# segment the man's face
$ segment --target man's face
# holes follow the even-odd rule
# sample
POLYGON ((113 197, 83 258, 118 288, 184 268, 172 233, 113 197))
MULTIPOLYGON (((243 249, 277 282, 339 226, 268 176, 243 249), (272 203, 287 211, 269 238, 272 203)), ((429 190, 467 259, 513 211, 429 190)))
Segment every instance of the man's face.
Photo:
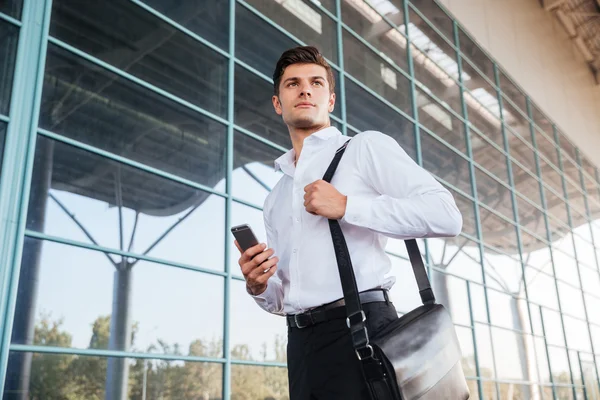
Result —
POLYGON ((329 113, 333 111, 335 102, 335 94, 330 92, 325 68, 316 64, 292 64, 285 69, 279 85, 279 96, 273 96, 272 100, 276 113, 281 116, 288 127, 304 129, 309 129, 314 127, 329 126, 329 113))

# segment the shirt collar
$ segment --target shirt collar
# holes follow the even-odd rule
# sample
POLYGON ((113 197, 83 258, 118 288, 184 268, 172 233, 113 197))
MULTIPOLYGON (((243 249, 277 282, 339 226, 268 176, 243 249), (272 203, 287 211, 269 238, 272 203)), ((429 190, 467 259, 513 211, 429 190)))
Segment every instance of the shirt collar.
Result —
MULTIPOLYGON (((293 176, 293 170, 295 170, 294 161, 295 163, 295 152, 293 148, 275 160, 274 165, 276 171, 280 170, 287 174, 293 176)), ((305 138, 305 142, 310 141, 318 140, 325 141, 333 137, 340 136, 341 132, 334 126, 329 127, 325 128, 318 131, 305 138)))

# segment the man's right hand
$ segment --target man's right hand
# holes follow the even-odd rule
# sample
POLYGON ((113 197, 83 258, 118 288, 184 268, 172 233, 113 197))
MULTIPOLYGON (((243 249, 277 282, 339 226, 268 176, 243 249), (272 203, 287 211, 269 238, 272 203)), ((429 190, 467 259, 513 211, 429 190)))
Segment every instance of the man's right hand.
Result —
POLYGON ((242 273, 246 281, 248 291, 255 296, 261 294, 266 290, 268 279, 276 272, 279 259, 276 257, 269 258, 274 254, 274 249, 269 249, 265 251, 267 245, 261 244, 254 246, 243 252, 236 240, 234 243, 240 252, 241 256, 238 262, 241 268, 242 273))

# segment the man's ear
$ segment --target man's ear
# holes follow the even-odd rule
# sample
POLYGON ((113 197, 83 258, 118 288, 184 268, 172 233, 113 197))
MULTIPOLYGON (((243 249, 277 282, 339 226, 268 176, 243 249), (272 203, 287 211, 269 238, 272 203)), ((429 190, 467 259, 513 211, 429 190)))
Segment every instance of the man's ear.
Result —
POLYGON ((272 98, 273 108, 274 106, 275 111, 278 115, 282 115, 282 111, 281 104, 279 100, 278 96, 274 95, 272 98))
POLYGON ((335 93, 331 93, 330 95, 328 107, 328 110, 330 113, 333 112, 335 105, 336 96, 335 93))

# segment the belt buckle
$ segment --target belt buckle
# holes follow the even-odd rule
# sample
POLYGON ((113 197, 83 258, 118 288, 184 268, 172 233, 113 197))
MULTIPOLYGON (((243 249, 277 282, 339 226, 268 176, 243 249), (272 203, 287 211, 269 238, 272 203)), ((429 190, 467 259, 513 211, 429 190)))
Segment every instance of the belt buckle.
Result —
MULTIPOLYGON (((301 314, 295 314, 294 317, 294 321, 296 325, 297 328, 302 329, 307 327, 311 325, 310 323, 306 325, 303 325, 299 323, 298 318, 299 315, 303 315, 301 314)), ((310 322, 312 322, 312 318, 310 317, 310 322)), ((309 313, 308 316, 310 316, 311 315, 309 313)))

